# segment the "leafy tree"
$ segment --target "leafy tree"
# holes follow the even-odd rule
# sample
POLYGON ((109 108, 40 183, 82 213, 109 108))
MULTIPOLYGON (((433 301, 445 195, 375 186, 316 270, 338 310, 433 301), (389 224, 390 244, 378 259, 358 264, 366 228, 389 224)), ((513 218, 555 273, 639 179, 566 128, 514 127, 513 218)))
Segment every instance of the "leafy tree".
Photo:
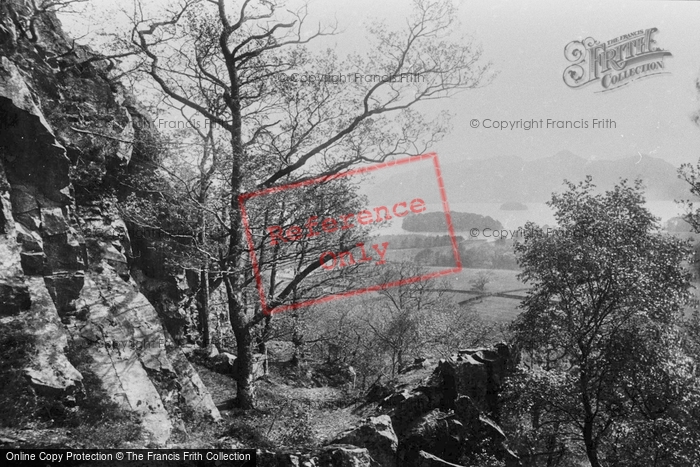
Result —
MULTIPOLYGON (((695 165, 685 163, 681 165, 678 171, 678 176, 689 184, 691 194, 696 198, 700 197, 700 161, 695 165)), ((700 232, 700 209, 697 209, 692 200, 684 200, 680 202, 686 208, 686 213, 683 217, 691 226, 694 232, 700 232)))
MULTIPOLYGON (((461 309, 452 301, 447 292, 451 287, 448 281, 431 280, 408 283, 379 291, 377 299, 370 304, 375 313, 366 313, 365 321, 381 352, 388 356, 391 379, 395 378, 398 372, 407 362, 409 358, 420 356, 446 356, 461 346, 471 346, 482 343, 490 330, 479 318, 474 309, 461 309)), ((380 284, 419 276, 425 273, 424 269, 411 263, 398 263, 381 272, 380 284)))
POLYGON ((548 204, 554 209, 559 229, 546 231, 531 223, 526 226, 524 239, 514 247, 522 270, 521 279, 532 286, 522 305, 523 311, 514 324, 515 341, 523 353, 522 375, 512 381, 511 401, 514 419, 521 415, 527 429, 520 442, 529 443, 531 465, 557 465, 555 460, 584 454, 593 467, 604 465, 638 465, 639 457, 645 457, 644 465, 690 465, 677 460, 690 457, 697 464, 697 442, 691 434, 696 422, 691 423, 697 391, 688 362, 679 346, 678 324, 690 296, 690 275, 683 265, 689 253, 688 243, 659 233, 657 219, 646 209, 640 180, 631 186, 624 181, 603 194, 594 194, 593 180, 589 177, 578 185, 567 183, 569 191, 554 195, 548 204), (534 459, 547 459, 546 464, 534 459))
POLYGON ((482 294, 484 293, 488 284, 492 281, 494 274, 488 271, 482 271, 477 274, 478 275, 469 282, 473 286, 474 290, 482 294))
MULTIPOLYGON (((429 123, 413 109, 418 102, 448 97, 483 83, 488 65, 481 65, 481 51, 466 40, 452 41, 448 37, 454 24, 454 7, 443 1, 417 0, 403 31, 394 32, 379 24, 371 29, 376 44, 365 59, 355 56, 341 62, 331 51, 315 56, 302 46, 315 39, 335 32, 334 28, 320 28, 308 34, 305 30, 306 8, 288 9, 276 0, 244 0, 238 3, 222 0, 184 0, 161 20, 149 19, 138 1, 135 7, 132 37, 122 43, 124 54, 137 51, 143 61, 142 69, 165 95, 211 122, 230 144, 221 168, 228 174, 226 185, 229 207, 219 219, 226 234, 216 263, 227 293, 228 310, 238 349, 237 400, 242 408, 253 408, 255 396, 252 368, 253 328, 264 319, 259 306, 247 297, 246 286, 250 281, 238 195, 243 192, 335 173, 357 164, 382 161, 393 156, 421 154, 447 131, 444 115, 429 123), (351 81, 340 86, 323 80, 298 84, 288 74, 333 75, 349 71, 365 76, 385 76, 389 79, 351 81), (408 72, 421 79, 404 80, 408 72)), ((322 264, 308 256, 303 267, 297 268, 292 287, 284 287, 268 299, 275 306, 292 299, 301 299, 296 286, 322 264)))

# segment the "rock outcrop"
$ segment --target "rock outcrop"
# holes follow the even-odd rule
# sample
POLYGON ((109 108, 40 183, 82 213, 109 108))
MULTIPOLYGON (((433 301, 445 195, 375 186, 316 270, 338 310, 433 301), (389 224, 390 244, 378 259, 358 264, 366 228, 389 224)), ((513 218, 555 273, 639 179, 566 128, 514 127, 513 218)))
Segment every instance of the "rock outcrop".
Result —
POLYGON ((161 446, 167 442, 178 414, 185 406, 216 421, 220 416, 199 376, 175 344, 156 309, 141 292, 128 267, 131 243, 125 223, 120 219, 112 197, 118 187, 120 174, 143 155, 135 151, 139 138, 151 130, 142 126, 148 119, 109 72, 108 62, 69 40, 60 29, 60 23, 50 12, 37 16, 27 0, 9 0, 0 5, 0 319, 19 322, 34 341, 36 352, 26 364, 25 374, 37 392, 61 398, 68 403, 76 403, 75 395, 82 391, 82 377, 66 356, 67 346, 84 346, 91 360, 90 366, 107 392, 117 402, 140 415, 150 443, 161 446), (22 26, 32 23, 31 31, 22 26))
POLYGON ((258 467, 382 467, 372 457, 367 449, 351 445, 339 444, 333 444, 314 452, 273 452, 262 450, 257 450, 257 463, 258 467))
POLYGON ((26 376, 40 393, 71 397, 81 386, 81 375, 68 361, 63 351, 68 342, 67 332, 59 320, 59 306, 63 305, 67 294, 62 291, 57 294, 56 284, 65 284, 67 293, 74 281, 80 282, 80 273, 68 268, 73 264, 80 264, 81 256, 70 259, 65 256, 66 250, 80 244, 76 234, 63 215, 62 206, 68 209, 69 196, 68 161, 64 150, 58 143, 38 106, 18 67, 5 56, 0 58, 0 115, 2 119, 0 135, 0 198, 2 202, 0 253, 0 314, 19 322, 36 344, 36 354, 26 365, 26 376), (65 239, 65 249, 60 248, 59 241, 65 239), (46 179, 40 172, 46 170, 46 179))
MULTIPOLYGON (((514 364, 507 346, 499 343, 495 348, 463 349, 449 359, 441 360, 426 383, 412 390, 407 389, 385 396, 377 408, 378 412, 387 412, 366 419, 363 423, 332 438, 324 448, 305 452, 279 452, 259 451, 258 465, 265 467, 322 466, 430 467, 463 467, 480 464, 483 459, 502 462, 508 467, 520 466, 519 458, 507 447, 507 437, 498 425, 498 395, 503 381, 514 364)), ((375 403, 377 391, 370 390, 367 403, 375 403)), ((417 368, 423 368, 423 362, 417 362, 417 368)))
MULTIPOLYGON (((520 465, 517 456, 507 448, 506 437, 498 425, 498 395, 503 381, 512 363, 507 345, 499 344, 493 349, 464 349, 448 359, 440 361, 427 383, 412 390, 405 389, 385 397, 381 404, 387 409, 398 438, 395 466, 468 465, 475 456, 486 454, 503 461, 509 466, 520 465)), ((361 442, 357 442, 358 447, 367 447, 361 442)))
POLYGON ((330 444, 349 444, 366 448, 374 460, 382 466, 391 466, 396 465, 396 456, 398 445, 398 440, 393 428, 390 417, 386 415, 375 417, 370 417, 361 425, 338 435, 330 444))

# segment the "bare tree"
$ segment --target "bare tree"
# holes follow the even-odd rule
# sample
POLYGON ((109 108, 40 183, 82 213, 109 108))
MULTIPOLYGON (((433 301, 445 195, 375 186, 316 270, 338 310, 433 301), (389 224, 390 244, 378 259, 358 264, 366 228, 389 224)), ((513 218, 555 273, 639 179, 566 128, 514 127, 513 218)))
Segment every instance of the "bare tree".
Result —
POLYGON ((30 9, 29 14, 22 18, 17 14, 16 10, 11 11, 12 19, 19 32, 31 42, 38 42, 39 36, 36 27, 38 19, 50 12, 53 13, 60 11, 69 12, 73 5, 87 2, 90 0, 32 0, 25 5, 30 9))
MULTIPOLYGON (((305 31, 306 5, 294 10, 277 0, 244 0, 238 3, 222 0, 183 0, 161 20, 148 19, 137 2, 130 45, 140 53, 145 64, 143 70, 167 96, 216 125, 216 131, 224 133, 231 144, 223 165, 228 172, 227 189, 230 194, 228 212, 223 221, 227 234, 226 249, 216 261, 227 292, 229 314, 237 344, 240 371, 237 376, 238 405, 246 409, 254 406, 255 395, 252 374, 252 328, 264 318, 257 305, 245 297, 246 257, 238 195, 244 191, 333 174, 357 164, 383 161, 394 156, 421 154, 447 131, 445 115, 429 122, 413 109, 418 102, 446 98, 484 82, 488 64, 481 64, 481 51, 468 41, 449 41, 455 14, 454 6, 444 1, 415 0, 413 12, 402 31, 394 32, 381 25, 371 29, 376 45, 366 58, 352 57, 342 62, 331 52, 314 56, 303 46, 311 41, 337 32, 334 27, 305 31), (341 85, 322 79, 293 82, 291 72, 313 77, 351 75, 351 79, 341 85)), ((288 301, 296 287, 321 266, 320 260, 309 258, 288 286, 280 289, 269 300, 273 307, 288 301)))
MULTIPOLYGON (((373 307, 381 310, 377 313, 366 313, 365 321, 379 346, 387 354, 390 361, 391 378, 396 377, 397 373, 411 357, 424 356, 440 357, 447 356, 461 346, 470 346, 483 343, 491 331, 491 327, 486 325, 472 308, 459 308, 449 296, 450 283, 445 281, 430 280, 432 281, 408 282, 396 287, 380 291, 373 307)), ((382 283, 417 277, 425 273, 422 268, 411 263, 397 263, 383 272, 382 283)))

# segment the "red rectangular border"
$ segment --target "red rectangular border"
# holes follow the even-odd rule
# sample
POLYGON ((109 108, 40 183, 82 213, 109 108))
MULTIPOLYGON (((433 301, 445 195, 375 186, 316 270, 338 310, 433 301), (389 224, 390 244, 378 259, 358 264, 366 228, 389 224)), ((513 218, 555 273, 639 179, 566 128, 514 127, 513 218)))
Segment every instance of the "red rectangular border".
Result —
POLYGON ((257 287, 260 297, 263 313, 267 316, 285 311, 327 302, 341 298, 354 296, 360 294, 413 283, 463 271, 457 244, 441 171, 436 153, 429 153, 418 156, 412 156, 400 159, 363 167, 332 175, 309 179, 293 183, 240 194, 238 200, 257 287), (249 199, 274 193, 281 191, 305 186, 326 181, 374 171, 384 168, 407 164, 428 159, 432 159, 437 179, 439 191, 454 255, 456 267, 423 275, 345 292, 333 294, 322 298, 312 299, 292 304, 278 306, 271 310, 268 307, 257 258, 245 202, 249 199))

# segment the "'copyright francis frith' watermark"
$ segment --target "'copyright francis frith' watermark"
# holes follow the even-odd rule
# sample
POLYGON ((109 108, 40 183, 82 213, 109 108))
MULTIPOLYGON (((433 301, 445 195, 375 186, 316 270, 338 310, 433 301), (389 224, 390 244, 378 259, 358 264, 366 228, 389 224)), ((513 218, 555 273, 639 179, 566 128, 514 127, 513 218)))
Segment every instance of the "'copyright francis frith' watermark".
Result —
POLYGON ((510 229, 472 228, 469 232, 471 238, 498 239, 521 239, 526 237, 556 237, 579 238, 589 237, 590 234, 581 230, 569 230, 556 227, 530 228, 519 227, 516 229, 510 229))
POLYGON ((169 119, 159 118, 152 123, 154 127, 160 130, 168 129, 169 130, 201 129, 207 130, 212 126, 217 124, 208 119, 201 120, 199 119, 193 119, 189 120, 181 119, 173 120, 175 119, 169 119))
POLYGON ((426 79, 419 73, 409 72, 394 74, 368 74, 355 72, 353 73, 331 73, 327 74, 319 73, 293 73, 289 74, 281 73, 275 75, 275 79, 280 82, 298 84, 302 85, 307 84, 323 83, 332 84, 348 84, 352 83, 361 84, 373 84, 385 82, 388 83, 422 83, 426 79))
POLYGON ((351 170, 329 177, 322 177, 242 194, 239 201, 252 268, 263 312, 266 315, 313 305, 344 297, 348 297, 426 280, 461 271, 462 267, 439 165, 436 153, 429 153, 351 170), (390 226, 393 221, 401 222, 407 216, 420 215, 432 209, 424 199, 439 193, 454 257, 454 267, 394 276, 392 270, 390 237, 377 236, 375 231, 390 226), (328 188, 332 182, 350 183, 379 171, 384 175, 400 176, 406 165, 422 174, 423 183, 409 186, 410 195, 387 194, 386 198, 369 206, 363 206, 359 201, 346 205, 333 203, 343 196, 342 190, 328 188), (315 297, 306 299, 280 301, 280 290, 296 286, 299 275, 320 285, 314 288, 315 297), (348 270, 351 277, 341 275, 348 270))
POLYGON ((596 130, 617 129, 617 121, 609 118, 595 118, 589 119, 583 118, 575 120, 560 120, 547 118, 533 119, 502 120, 486 118, 484 119, 474 119, 470 120, 470 126, 474 129, 481 128, 485 129, 506 130, 510 131, 519 130, 559 130, 563 129, 586 130, 596 130))

